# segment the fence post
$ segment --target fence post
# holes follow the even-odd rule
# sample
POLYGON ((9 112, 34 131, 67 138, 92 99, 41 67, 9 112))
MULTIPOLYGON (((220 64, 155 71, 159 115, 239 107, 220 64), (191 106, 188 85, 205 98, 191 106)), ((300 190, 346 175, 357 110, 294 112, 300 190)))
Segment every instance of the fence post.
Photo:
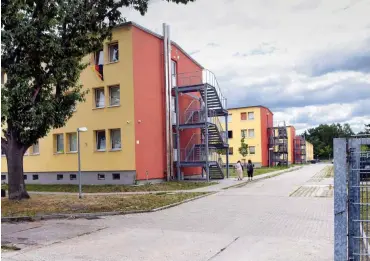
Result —
POLYGON ((334 261, 340 261, 347 260, 347 243, 348 239, 347 234, 347 171, 347 155, 346 148, 347 146, 346 139, 342 138, 335 138, 334 141, 334 226, 335 224, 334 231, 335 235, 334 236, 335 240, 334 251, 334 261))

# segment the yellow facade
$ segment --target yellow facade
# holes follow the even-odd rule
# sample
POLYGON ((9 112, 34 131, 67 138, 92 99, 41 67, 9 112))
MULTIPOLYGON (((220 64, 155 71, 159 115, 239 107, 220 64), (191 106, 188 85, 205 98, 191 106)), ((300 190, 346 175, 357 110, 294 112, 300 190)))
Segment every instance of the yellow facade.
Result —
POLYGON ((306 141, 306 160, 309 161, 314 159, 314 151, 313 144, 309 143, 311 142, 306 141))
MULTIPOLYGON (((236 163, 238 161, 249 160, 249 159, 257 165, 262 162, 262 153, 261 146, 262 142, 261 125, 261 107, 248 107, 244 108, 229 109, 228 124, 228 130, 232 132, 232 138, 229 137, 229 150, 233 152, 229 156, 229 163, 232 164, 236 163), (241 147, 242 129, 246 131, 245 143, 248 145, 248 155, 244 158, 239 152, 239 148, 241 147), (246 120, 242 120, 241 117, 242 112, 246 114, 246 120), (249 119, 248 113, 253 113, 254 119, 249 119), (255 153, 253 154, 250 153, 251 147, 255 147, 255 153), (250 130, 254 130, 254 137, 250 137, 250 130)), ((223 155, 223 162, 226 162, 226 157, 227 156, 223 155)), ((225 129, 225 126, 222 127, 225 129)))
POLYGON ((295 128, 292 126, 287 126, 288 148, 288 162, 289 164, 293 164, 294 162, 294 144, 295 132, 295 128))
MULTIPOLYGON (((77 128, 82 127, 87 127, 88 131, 80 133, 81 149, 81 162, 83 171, 135 170, 135 152, 134 101, 132 29, 126 27, 119 27, 114 29, 111 41, 104 43, 104 82, 99 78, 91 65, 85 69, 80 76, 80 80, 85 90, 89 90, 84 103, 78 104, 74 115, 63 128, 53 130, 44 138, 39 141, 39 154, 33 155, 32 148, 24 158, 24 172, 43 172, 76 171, 78 167, 76 152, 69 152, 68 139, 70 137, 69 133, 76 133, 77 128), (110 129, 120 129, 121 143, 121 149, 116 150, 112 150, 110 144, 110 129), (96 146, 96 130, 105 130, 106 149, 103 151, 97 151, 96 146), (108 44, 117 42, 119 46, 119 60, 115 62, 109 62, 108 44), (105 106, 102 108, 95 108, 95 93, 94 88, 104 88, 105 100, 105 106), (119 85, 119 105, 115 106, 110 106, 109 96, 110 86, 119 85), (58 153, 56 151, 56 134, 62 134, 64 138, 64 150, 58 153)), ((6 158, 2 157, 1 172, 7 172, 6 158)), ((85 63, 92 61, 92 54, 84 58, 85 63)))

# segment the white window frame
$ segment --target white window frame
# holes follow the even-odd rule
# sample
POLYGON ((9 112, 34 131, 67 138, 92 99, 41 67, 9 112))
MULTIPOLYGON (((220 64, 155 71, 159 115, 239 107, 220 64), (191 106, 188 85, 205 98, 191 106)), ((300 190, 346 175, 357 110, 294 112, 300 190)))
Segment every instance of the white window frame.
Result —
POLYGON ((255 119, 254 114, 254 112, 248 112, 247 115, 247 120, 254 120, 255 119), (253 115, 253 118, 250 117, 250 115, 253 115))
POLYGON ((247 138, 248 132, 248 130, 246 129, 241 129, 241 137, 243 138, 247 138))
POLYGON ((108 57, 109 63, 115 63, 119 61, 119 43, 117 42, 113 42, 108 44, 108 57), (112 51, 114 46, 117 46, 117 58, 115 61, 112 53, 112 51))
POLYGON ((171 79, 172 87, 176 87, 177 85, 177 62, 171 59, 171 77, 172 77, 171 79))
POLYGON ((105 106, 105 92, 104 87, 100 87, 102 88, 94 88, 94 102, 95 108, 104 108, 105 106), (103 98, 102 103, 103 103, 101 106, 100 96, 101 90, 103 94, 103 98), (98 97, 99 94, 99 99, 98 97))
POLYGON ((62 134, 56 134, 56 153, 64 153, 64 135, 62 134), (58 145, 58 137, 61 137, 62 142, 61 146, 62 144, 62 146, 61 150, 58 145))
POLYGON ((68 148, 69 152, 78 152, 78 146, 77 133, 75 132, 73 133, 68 133, 68 148), (76 142, 75 146, 75 150, 73 150, 71 149, 72 141, 72 137, 75 136, 75 140, 76 142))
POLYGON ((95 132, 96 139, 96 143, 95 147, 96 151, 106 151, 107 144, 106 143, 106 131, 104 130, 98 130, 96 131, 95 132), (98 133, 104 133, 105 142, 105 146, 104 149, 100 148, 99 150, 98 146, 99 142, 98 137, 99 137, 98 133))
POLYGON ((112 85, 114 86, 109 86, 109 106, 111 107, 120 106, 120 86, 118 85, 112 85), (118 89, 118 104, 112 104, 112 89, 118 89))
POLYGON ((121 133, 121 129, 111 129, 110 132, 110 138, 111 150, 121 150, 122 148, 122 142, 121 133), (116 132, 114 131, 119 131, 119 135, 120 143, 119 147, 115 148, 114 147, 113 136, 113 132, 116 132))
POLYGON ((255 136, 255 130, 253 129, 248 129, 248 138, 254 138, 255 136), (253 136, 250 135, 250 132, 253 131, 253 136))
POLYGON ((104 63, 104 51, 105 50, 101 49, 100 50, 94 53, 94 64, 97 65, 103 65, 104 63))
POLYGON ((228 123, 231 123, 232 121, 232 114, 228 114, 228 123))
POLYGON ((240 115, 240 119, 241 121, 245 121, 248 120, 248 113, 244 112, 241 112, 240 115), (245 116, 245 119, 242 119, 242 115, 245 114, 246 118, 245 116))
POLYGON ((256 154, 256 146, 249 146, 249 154, 254 155, 256 154), (252 147, 254 151, 252 153, 251 149, 252 147))
POLYGON ((39 141, 36 142, 36 143, 32 145, 32 155, 39 155, 40 154, 39 147, 39 141), (37 148, 37 151, 34 149, 37 148))

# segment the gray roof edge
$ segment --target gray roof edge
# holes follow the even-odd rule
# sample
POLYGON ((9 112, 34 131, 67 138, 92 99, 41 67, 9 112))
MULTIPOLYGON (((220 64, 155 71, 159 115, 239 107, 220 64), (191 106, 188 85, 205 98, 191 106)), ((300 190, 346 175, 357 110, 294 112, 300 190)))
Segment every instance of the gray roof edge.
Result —
MULTIPOLYGON (((126 22, 125 22, 118 25, 115 27, 126 26, 134 26, 145 32, 150 34, 158 38, 162 39, 164 38, 163 36, 148 29, 134 22, 130 21, 126 22)), ((172 44, 182 52, 186 56, 202 69, 206 69, 199 63, 179 45, 176 42, 172 41, 171 42, 172 44)))
POLYGON ((251 106, 244 106, 236 107, 228 108, 228 110, 240 109, 247 108, 256 108, 256 107, 260 108, 264 108, 268 110, 270 110, 268 111, 272 113, 270 114, 274 114, 268 107, 261 105, 253 105, 251 106))

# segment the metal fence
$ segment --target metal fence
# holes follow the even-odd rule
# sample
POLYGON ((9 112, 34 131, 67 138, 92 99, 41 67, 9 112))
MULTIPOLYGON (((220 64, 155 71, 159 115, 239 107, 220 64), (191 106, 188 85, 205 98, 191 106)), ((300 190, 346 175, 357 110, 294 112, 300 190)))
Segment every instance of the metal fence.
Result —
POLYGON ((370 261, 370 170, 370 138, 361 138, 342 139, 334 139, 334 171, 335 169, 334 184, 335 240, 335 261, 343 261, 347 260, 360 261, 370 261))

